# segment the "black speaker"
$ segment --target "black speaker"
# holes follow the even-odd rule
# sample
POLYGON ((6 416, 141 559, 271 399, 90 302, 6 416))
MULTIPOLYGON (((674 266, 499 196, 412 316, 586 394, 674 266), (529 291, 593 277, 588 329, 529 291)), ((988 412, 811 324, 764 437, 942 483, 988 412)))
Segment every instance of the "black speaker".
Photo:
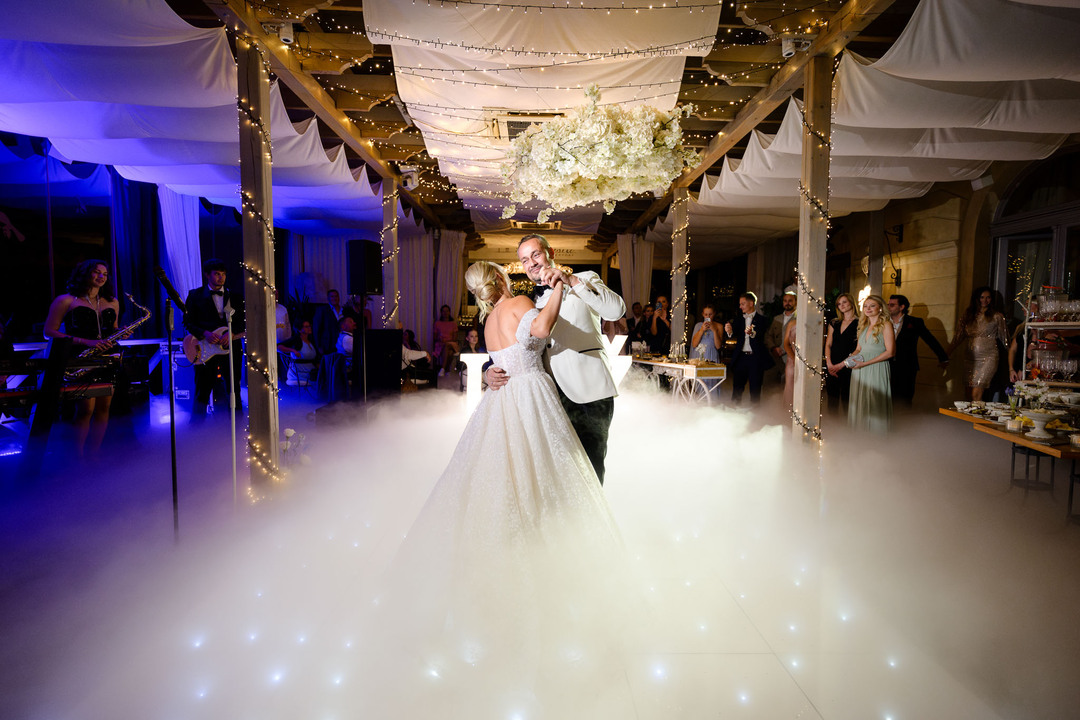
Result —
POLYGON ((349 240, 347 244, 347 292, 351 295, 383 295, 383 283, 381 246, 376 242, 364 240, 349 240))
POLYGON ((357 374, 364 373, 362 377, 354 378, 353 387, 361 390, 353 393, 354 398, 359 400, 365 397, 364 389, 366 384, 366 396, 368 400, 400 393, 401 389, 402 357, 402 330, 394 329, 371 329, 363 331, 363 348, 361 357, 354 355, 353 371, 357 374))

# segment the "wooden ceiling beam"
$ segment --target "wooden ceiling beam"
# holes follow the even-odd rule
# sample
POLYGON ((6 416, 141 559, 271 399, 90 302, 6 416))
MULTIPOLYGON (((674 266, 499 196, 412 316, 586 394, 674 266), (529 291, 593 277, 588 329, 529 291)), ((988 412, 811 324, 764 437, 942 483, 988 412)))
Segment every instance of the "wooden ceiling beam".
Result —
POLYGON ((769 84, 745 104, 735 117, 712 142, 696 167, 686 170, 676 179, 663 197, 656 200, 626 231, 632 233, 640 232, 671 203, 674 187, 687 187, 714 165, 774 110, 784 103, 802 83, 803 72, 811 57, 823 55, 835 56, 866 27, 893 4, 894 0, 849 0, 824 26, 806 52, 797 53, 785 63, 773 77, 769 84))
POLYGON ((439 228, 445 227, 437 215, 424 203, 400 185, 400 175, 380 153, 371 139, 364 138, 351 119, 334 103, 333 99, 316 79, 307 74, 298 58, 276 37, 270 37, 264 32, 256 15, 243 0, 225 0, 211 6, 228 28, 253 38, 266 53, 272 70, 316 115, 328 127, 372 169, 382 178, 396 178, 399 182, 399 192, 402 199, 417 210, 429 223, 439 228))

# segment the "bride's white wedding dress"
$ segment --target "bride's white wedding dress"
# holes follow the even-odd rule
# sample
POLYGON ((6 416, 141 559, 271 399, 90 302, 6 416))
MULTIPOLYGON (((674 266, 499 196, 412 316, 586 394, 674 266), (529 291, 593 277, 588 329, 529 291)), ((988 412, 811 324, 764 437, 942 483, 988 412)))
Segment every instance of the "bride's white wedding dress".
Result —
POLYGON ((432 718, 523 720, 633 717, 622 659, 628 634, 642 623, 628 589, 626 554, 596 475, 568 420, 540 357, 546 342, 528 334, 536 309, 521 319, 513 345, 490 355, 511 376, 504 388, 486 393, 468 422, 451 459, 405 537, 381 556, 394 558, 380 570, 371 550, 347 547, 339 536, 357 529, 327 526, 326 536, 297 538, 296 528, 285 523, 271 536, 223 546, 217 563, 230 569, 224 579, 167 573, 137 605, 141 614, 122 614, 115 629, 102 630, 101 656, 84 658, 78 674, 83 685, 51 717, 91 718, 245 718, 413 720, 432 718))
POLYGON ((440 717, 480 718, 595 717, 603 715, 596 698, 605 698, 605 684, 621 673, 620 642, 628 628, 625 561, 619 536, 597 477, 560 403, 554 383, 542 366, 542 353, 547 341, 529 335, 537 309, 523 315, 516 332, 517 344, 490 353, 494 362, 511 376, 504 388, 486 393, 470 419, 449 464, 408 535, 392 569, 376 627, 389 630, 398 648, 414 648, 416 655, 390 653, 401 662, 386 716, 417 717, 434 712, 440 717), (420 686, 415 678, 427 676, 420 686))

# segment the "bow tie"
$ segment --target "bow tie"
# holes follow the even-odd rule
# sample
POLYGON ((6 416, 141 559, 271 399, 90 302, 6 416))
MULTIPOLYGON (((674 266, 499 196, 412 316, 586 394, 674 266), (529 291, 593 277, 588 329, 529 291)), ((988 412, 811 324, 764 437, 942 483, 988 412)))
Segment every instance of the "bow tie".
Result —
POLYGON ((211 290, 210 293, 212 295, 223 296, 224 293, 223 290, 211 290))
POLYGON ((549 286, 538 284, 534 286, 532 294, 532 298, 534 301, 543 295, 547 291, 551 289, 549 286))

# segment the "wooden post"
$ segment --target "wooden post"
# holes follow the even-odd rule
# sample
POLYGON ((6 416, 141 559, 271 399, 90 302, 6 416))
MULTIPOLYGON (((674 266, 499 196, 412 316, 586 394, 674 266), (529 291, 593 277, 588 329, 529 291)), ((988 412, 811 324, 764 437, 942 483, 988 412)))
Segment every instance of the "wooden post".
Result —
POLYGON ((688 354, 686 331, 687 309, 686 274, 689 267, 688 248, 688 213, 689 189, 685 187, 675 187, 671 213, 673 218, 672 253, 672 295, 670 299, 671 315, 670 319, 671 341, 670 355, 676 355, 681 346, 683 354, 688 354))
POLYGON ((248 450, 252 465, 251 480, 253 484, 264 484, 278 475, 279 421, 276 340, 276 303, 271 286, 275 276, 273 245, 269 86, 269 80, 263 60, 257 47, 237 37, 238 100, 242 206, 242 223, 248 383, 248 450))
POLYGON ((383 205, 383 226, 380 239, 384 261, 384 304, 383 327, 387 329, 396 329, 398 321, 398 312, 400 297, 398 267, 399 248, 398 243, 398 222, 396 211, 398 200, 398 184, 395 178, 383 178, 382 183, 383 205))
POLYGON ((821 391, 821 378, 818 372, 823 364, 823 339, 824 313, 817 301, 823 299, 824 291, 829 192, 832 82, 833 57, 829 55, 820 55, 810 59, 806 72, 801 180, 804 196, 801 204, 798 261, 800 274, 797 309, 796 344, 803 359, 795 358, 792 428, 794 433, 806 433, 807 438, 820 437, 821 391), (811 428, 808 432, 802 423, 811 428))

